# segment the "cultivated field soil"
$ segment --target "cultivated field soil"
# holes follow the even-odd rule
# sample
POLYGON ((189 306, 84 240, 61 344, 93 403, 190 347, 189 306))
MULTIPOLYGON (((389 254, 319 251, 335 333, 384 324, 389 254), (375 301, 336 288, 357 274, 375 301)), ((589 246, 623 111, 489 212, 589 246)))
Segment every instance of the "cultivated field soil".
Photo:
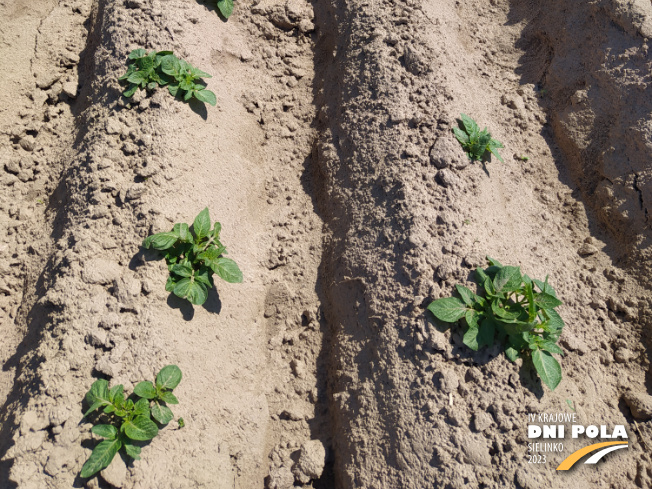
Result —
POLYGON ((210 0, 0 0, 0 202, 0 488, 250 489, 609 488, 652 488, 652 336, 652 3, 648 0, 238 0, 228 21, 210 0), (557 308, 566 325, 559 341, 563 378, 554 391, 541 382, 528 357, 510 363, 499 344, 473 352, 463 342, 466 322, 442 324, 426 308, 433 300, 456 295, 455 283, 476 290, 473 269, 487 266, 486 255, 552 285, 563 304, 557 308), (124 385, 126 394, 170 363, 182 370, 173 420, 142 448, 140 461, 118 455, 107 469, 88 479, 79 471, 101 438, 91 433, 84 395, 97 378, 124 385), (243 283, 229 283, 217 278, 205 304, 196 307, 164 290, 168 269, 158 253, 141 247, 144 237, 192 221, 205 206, 222 226, 221 240, 244 274, 243 283), (164 87, 123 98, 127 55, 136 48, 172 52, 210 75, 205 84, 217 95, 217 106, 173 98, 164 87), (505 145, 499 159, 471 162, 452 133, 464 112, 505 145), (569 471, 555 470, 576 449, 611 440, 628 442, 593 465, 579 462, 569 471), (565 434, 554 439, 529 438, 528 425, 565 425, 565 434), (605 427, 595 436, 571 437, 571 425, 605 427), (627 437, 608 438, 621 425, 627 437))

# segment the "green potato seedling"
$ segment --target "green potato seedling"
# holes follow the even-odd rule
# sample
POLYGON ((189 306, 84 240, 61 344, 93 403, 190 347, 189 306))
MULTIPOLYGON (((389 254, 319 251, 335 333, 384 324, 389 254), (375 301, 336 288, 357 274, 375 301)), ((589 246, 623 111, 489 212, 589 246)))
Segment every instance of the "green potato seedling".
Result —
POLYGON ((152 440, 158 433, 159 427, 151 418, 161 425, 166 425, 174 416, 166 404, 179 404, 177 399, 171 392, 178 385, 182 377, 180 369, 174 365, 168 365, 159 372, 154 383, 147 381, 135 385, 133 396, 125 398, 123 385, 117 385, 109 389, 107 380, 101 379, 94 382, 84 398, 90 406, 84 415, 84 418, 102 407, 102 410, 91 430, 95 434, 104 438, 94 449, 82 468, 80 477, 87 478, 108 467, 119 450, 123 449, 126 455, 136 460, 140 459, 141 447, 133 442, 152 440))
POLYGON ((129 83, 128 88, 122 93, 126 97, 131 97, 139 88, 153 90, 160 86, 167 86, 170 93, 174 96, 181 96, 186 102, 192 98, 215 106, 217 101, 214 93, 206 89, 205 85, 199 82, 202 78, 212 78, 209 74, 194 67, 185 61, 178 58, 170 51, 148 52, 144 49, 136 49, 129 54, 128 59, 129 66, 126 73, 120 77, 119 81, 129 83))
POLYGON ((461 121, 463 130, 457 127, 453 128, 454 135, 461 145, 471 161, 481 160, 487 151, 493 154, 499 161, 504 162, 497 149, 505 147, 498 141, 491 138, 491 134, 485 129, 481 131, 475 121, 465 114, 461 114, 461 121))
POLYGON ((209 288, 214 287, 213 272, 228 283, 242 283, 243 275, 235 261, 223 256, 226 252, 226 248, 219 240, 221 228, 221 224, 216 222, 212 230, 208 208, 204 208, 194 220, 192 232, 186 223, 175 224, 172 231, 151 235, 144 240, 142 246, 147 249, 151 248, 165 252, 164 256, 168 265, 169 275, 165 288, 169 292, 196 305, 201 305, 207 300, 209 288))
POLYGON ((475 279, 484 296, 478 295, 458 283, 456 287, 461 299, 455 297, 443 298, 434 301, 427 307, 439 320, 452 323, 464 318, 468 327, 463 338, 464 344, 475 351, 484 346, 491 347, 496 340, 503 344, 505 354, 512 362, 521 357, 531 360, 541 380, 553 391, 562 379, 561 366, 552 354, 562 355, 564 351, 556 344, 564 326, 562 318, 554 309, 561 304, 547 278, 544 282, 522 275, 519 267, 505 266, 487 256, 490 266, 485 269, 478 268, 475 272, 475 279))

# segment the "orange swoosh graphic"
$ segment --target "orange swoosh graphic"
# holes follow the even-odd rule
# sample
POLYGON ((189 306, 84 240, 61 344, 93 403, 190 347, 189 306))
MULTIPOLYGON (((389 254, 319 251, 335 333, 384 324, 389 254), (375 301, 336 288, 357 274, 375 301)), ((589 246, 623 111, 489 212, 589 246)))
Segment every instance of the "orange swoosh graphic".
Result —
POLYGON ((616 445, 625 445, 629 442, 602 442, 585 447, 575 452, 570 455, 558 466, 556 470, 567 470, 571 468, 577 461, 587 454, 595 450, 605 447, 616 445))

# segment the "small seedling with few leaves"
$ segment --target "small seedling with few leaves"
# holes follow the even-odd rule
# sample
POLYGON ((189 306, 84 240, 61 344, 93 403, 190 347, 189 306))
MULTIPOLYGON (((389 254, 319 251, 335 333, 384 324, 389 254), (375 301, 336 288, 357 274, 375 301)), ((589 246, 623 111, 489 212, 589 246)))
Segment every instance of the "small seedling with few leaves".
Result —
POLYGON ((178 58, 171 54, 167 54, 161 61, 161 71, 166 75, 172 78, 168 85, 169 92, 174 96, 181 95, 186 102, 193 97, 200 101, 216 106, 216 97, 214 93, 206 89, 206 86, 199 82, 202 78, 211 78, 212 76, 194 67, 185 61, 178 58))
POLYGON ((125 399, 123 384, 117 385, 109 389, 108 381, 100 379, 93 383, 85 398, 90 407, 83 416, 86 417, 100 409, 101 411, 91 431, 104 439, 94 449, 82 468, 80 476, 87 479, 108 466, 121 448, 126 455, 136 460, 140 459, 141 447, 136 443, 153 439, 159 433, 159 425, 167 425, 174 417, 167 404, 179 404, 172 391, 181 382, 182 374, 177 365, 168 365, 159 372, 154 383, 147 381, 138 383, 135 387, 132 395, 125 399))
POLYGON ((235 261, 223 256, 226 252, 226 248, 220 241, 221 224, 216 221, 212 230, 208 208, 204 208, 195 219, 191 231, 188 225, 184 223, 175 224, 172 231, 148 236, 143 243, 144 248, 151 248, 165 252, 164 256, 168 265, 169 275, 165 289, 169 292, 196 305, 201 305, 207 300, 209 288, 214 287, 213 272, 228 283, 242 283, 243 275, 235 261))
POLYGON ((220 12, 225 19, 228 19, 231 15, 233 11, 234 7, 234 3, 233 0, 218 0, 217 3, 217 7, 220 12))
POLYGON ((492 138, 486 127, 482 132, 475 121, 465 114, 461 114, 461 128, 453 128, 454 135, 461 145, 471 161, 482 160, 487 151, 494 155, 499 161, 504 162, 497 149, 505 147, 500 142, 492 138))
POLYGON ((201 82, 201 78, 212 78, 209 74, 194 67, 187 62, 178 58, 170 51, 153 51, 149 53, 144 49, 135 49, 128 56, 129 65, 126 73, 121 76, 118 80, 129 84, 123 95, 129 98, 140 88, 151 91, 160 86, 168 86, 168 90, 173 96, 182 98, 187 101, 194 97, 198 100, 215 106, 217 101, 214 93, 206 88, 201 82))
POLYGON ((153 51, 149 53, 144 49, 135 49, 128 56, 128 69, 118 80, 122 82, 127 82, 130 86, 122 93, 126 97, 131 97, 139 88, 151 91, 160 86, 167 84, 167 80, 161 77, 160 70, 161 60, 166 56, 173 53, 170 51, 153 51))
POLYGON ((561 334, 564 322, 554 308, 562 304, 547 278, 543 282, 521 274, 520 267, 504 266, 494 259, 487 257, 490 266, 485 269, 478 268, 475 272, 475 279, 484 297, 459 284, 455 286, 461 298, 452 297, 435 300, 428 307, 435 317, 444 322, 456 322, 464 317, 467 327, 463 340, 464 344, 475 351, 484 346, 491 347, 497 339, 503 344, 505 354, 512 362, 519 358, 530 359, 542 381, 552 390, 560 383, 562 375, 560 364, 551 354, 564 354, 557 342, 561 334))

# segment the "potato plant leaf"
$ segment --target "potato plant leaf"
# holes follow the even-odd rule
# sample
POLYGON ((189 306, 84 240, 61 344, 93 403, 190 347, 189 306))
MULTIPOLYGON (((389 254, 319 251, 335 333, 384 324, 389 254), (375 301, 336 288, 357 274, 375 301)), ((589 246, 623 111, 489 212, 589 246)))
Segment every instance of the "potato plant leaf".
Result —
POLYGON ((463 127, 467 134, 476 134, 480 132, 479 126, 477 124, 474 120, 465 114, 461 114, 461 119, 463 127))
POLYGON ((151 409, 152 415, 160 424, 165 425, 169 423, 173 418, 174 416, 171 410, 165 405, 160 404, 157 402, 155 402, 151 409))
POLYGON ((90 407, 85 413, 84 416, 86 416, 92 412, 103 406, 108 406, 112 405, 109 395, 108 382, 104 379, 99 379, 93 383, 85 398, 90 407))
POLYGON ((124 433, 133 440, 142 441, 146 441, 155 437, 158 433, 158 428, 154 422, 144 416, 140 416, 131 421, 126 421, 123 425, 124 433))
POLYGON ((512 292, 520 287, 522 281, 522 277, 519 267, 506 266, 500 268, 493 281, 494 288, 498 292, 512 292))
POLYGON ((518 350, 511 346, 507 346, 505 349, 505 354, 508 359, 513 362, 515 362, 520 356, 520 354, 518 350))
POLYGON ((554 390, 561 380, 562 374, 560 365, 557 361, 548 351, 540 350, 535 350, 532 354, 532 361, 539 376, 544 383, 552 390, 554 390))
POLYGON ((463 337, 463 343, 467 346, 474 351, 478 351, 480 344, 479 346, 478 339, 479 329, 474 327, 469 327, 465 333, 463 337))
POLYGON ((143 247, 148 248, 152 248, 158 250, 165 250, 171 247, 179 240, 179 236, 172 232, 166 233, 160 233, 152 235, 146 238, 143 243, 143 247))
POLYGON ((504 148, 503 144, 496 140, 492 139, 491 139, 488 144, 487 148, 500 162, 504 163, 504 161, 501 156, 498 152, 497 149, 502 148, 504 148))
POLYGON ((141 447, 132 444, 127 442, 123 444, 126 454, 135 460, 139 460, 140 459, 141 447))
POLYGON ((165 391, 160 394, 160 399, 168 404, 178 404, 178 401, 175 395, 168 391, 165 391))
POLYGON ((154 399, 157 393, 155 388, 151 381, 144 381, 137 384, 134 388, 134 393, 139 396, 146 399, 154 399))
POLYGON ((547 282, 547 277, 546 280, 542 281, 535 279, 532 280, 534 284, 538 287, 540 291, 556 298, 556 293, 552 286, 547 282))
POLYGON ((553 309, 545 309, 544 312, 548 317, 547 326, 548 330, 557 332, 558 331, 560 332, 564 326, 564 322, 558 313, 553 309))
POLYGON ((477 339, 479 348, 486 346, 490 347, 493 346, 496 329, 496 324, 492 317, 487 317, 481 322, 477 339))
POLYGON ((186 263, 178 264, 173 265, 171 271, 175 274, 181 277, 188 278, 193 277, 194 271, 190 264, 186 263))
POLYGON ((468 145, 468 144, 470 140, 470 136, 466 132, 459 128, 455 127, 453 130, 454 134, 457 139, 463 146, 468 145))
POLYGON ((193 225, 193 229, 195 236, 199 239, 207 236, 210 230, 211 225, 209 213, 208 208, 204 208, 195 219, 193 225))
POLYGON ((543 341, 540 345, 541 349, 551 353, 560 354, 558 355, 563 355, 563 350, 555 342, 551 341, 543 341))
POLYGON ((178 282, 173 290, 174 294, 183 299, 187 299, 191 303, 195 305, 201 305, 207 300, 208 292, 206 285, 199 282, 191 278, 184 278, 178 282))
POLYGON ((159 373, 156 378, 156 387, 159 389, 167 389, 172 390, 178 386, 182 379, 182 373, 180 369, 175 365, 170 365, 163 368, 159 373))
POLYGON ((469 289, 459 284, 456 284, 456 288, 460 296, 465 304, 470 307, 474 306, 475 300, 475 294, 469 289))
POLYGON ((464 317, 469 327, 478 329, 480 324, 480 320, 484 317, 477 311, 472 309, 467 309, 464 317))
POLYGON ((225 19, 228 19, 231 15, 233 11, 234 7, 234 3, 233 0, 218 0, 217 5, 217 7, 225 19))
POLYGON ((217 259, 214 263, 213 271, 221 278, 227 282, 232 283, 241 283, 243 280, 243 275, 235 261, 224 257, 222 257, 217 259))
POLYGON ((94 448, 89 458, 85 463, 82 468, 80 475, 83 478, 90 477, 96 473, 109 466, 114 457, 122 445, 121 439, 117 438, 115 439, 102 441, 94 448))
POLYGON ((216 95, 211 91, 204 89, 200 89, 202 90, 197 90, 193 93, 195 98, 199 101, 207 103, 215 107, 217 103, 216 95))
POLYGON ((542 293, 535 294, 534 300, 536 305, 543 309, 553 309, 558 306, 563 304, 555 297, 546 293, 542 292, 542 293))
POLYGON ((465 316, 467 310, 467 306, 461 300, 454 297, 446 298, 439 299, 431 303, 428 308, 434 315, 438 319, 445 322, 455 322, 465 316))
POLYGON ((174 225, 172 232, 177 236, 180 241, 187 241, 192 238, 188 224, 184 223, 179 223, 174 225))
POLYGON ((165 290, 168 292, 173 292, 179 279, 179 277, 175 275, 169 275, 167 281, 166 280, 165 290))
POLYGON ((106 439, 111 440, 115 439, 119 431, 113 425, 99 424, 92 427, 91 430, 93 433, 106 439))
POLYGON ((494 259, 491 257, 487 256, 486 258, 490 266, 489 268, 495 267, 496 268, 502 268, 503 266, 498 260, 494 259))
POLYGON ((144 49, 140 48, 134 50, 128 55, 128 59, 133 60, 135 60, 143 57, 147 55, 147 51, 144 49))
POLYGON ((149 399, 143 398, 135 402, 133 410, 134 416, 141 416, 150 417, 150 409, 149 405, 150 405, 149 399))

